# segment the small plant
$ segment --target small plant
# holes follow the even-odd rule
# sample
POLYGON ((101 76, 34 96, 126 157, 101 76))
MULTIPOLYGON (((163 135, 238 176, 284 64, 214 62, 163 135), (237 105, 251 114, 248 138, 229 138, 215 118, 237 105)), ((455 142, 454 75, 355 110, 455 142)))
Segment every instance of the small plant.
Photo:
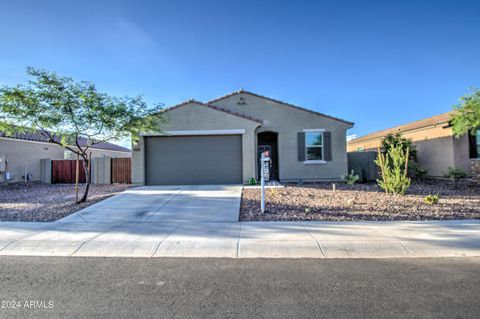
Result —
POLYGON ((429 195, 428 194, 425 198, 424 196, 424 202, 431 205, 436 204, 439 202, 439 195, 437 194, 433 195, 433 194, 429 195))
POLYGON ((279 194, 279 192, 277 188, 269 188, 268 193, 269 191, 269 195, 274 196, 280 195, 279 194))
POLYGON ((460 180, 460 179, 468 177, 467 176, 467 174, 462 170, 458 168, 456 168, 448 167, 447 172, 444 173, 444 177, 452 179, 456 181, 460 180))
POLYGON ((378 151, 378 156, 375 162, 379 167, 381 171, 381 179, 377 179, 378 184, 387 194, 400 195, 404 195, 410 186, 411 181, 408 175, 409 151, 408 147, 404 151, 401 145, 392 145, 386 153, 382 153, 380 149, 378 151))
POLYGON ((255 178, 251 178, 249 181, 249 185, 254 186, 252 185, 257 185, 257 180, 255 178))
POLYGON ((349 173, 345 173, 342 177, 342 178, 345 182, 348 185, 352 185, 357 181, 359 180, 359 176, 358 175, 354 175, 354 170, 350 170, 352 171, 349 173))

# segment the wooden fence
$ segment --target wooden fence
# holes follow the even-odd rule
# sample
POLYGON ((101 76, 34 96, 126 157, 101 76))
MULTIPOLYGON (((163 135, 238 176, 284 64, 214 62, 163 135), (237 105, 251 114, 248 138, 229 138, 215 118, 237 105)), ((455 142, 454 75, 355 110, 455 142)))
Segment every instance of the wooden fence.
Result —
POLYGON ((121 183, 130 184, 131 182, 131 158, 112 158, 111 161, 111 183, 121 183))
MULTIPOLYGON (((75 183, 76 171, 76 160, 52 160, 52 168, 51 183, 75 183)), ((84 169, 84 162, 79 160, 79 183, 85 183, 86 179, 84 169)))
MULTIPOLYGON (((122 183, 131 184, 131 158, 111 158, 111 165, 105 166, 105 165, 97 167, 96 174, 99 174, 98 169, 102 171, 101 175, 105 177, 100 183, 122 183), (103 170, 107 168, 106 172, 103 170)), ((52 172, 51 177, 51 183, 57 183, 74 184, 76 175, 76 160, 51 160, 51 167, 52 172)), ((84 169, 84 162, 79 160, 79 183, 85 183, 86 179, 84 169)))

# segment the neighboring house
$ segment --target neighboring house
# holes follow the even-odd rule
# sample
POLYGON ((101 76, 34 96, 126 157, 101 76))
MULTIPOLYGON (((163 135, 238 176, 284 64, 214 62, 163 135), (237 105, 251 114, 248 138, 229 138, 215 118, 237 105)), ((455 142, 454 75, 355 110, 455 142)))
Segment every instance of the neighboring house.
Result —
POLYGON ((411 139, 417 150, 417 159, 419 166, 428 170, 428 175, 434 177, 439 177, 443 176, 445 171, 450 167, 460 168, 468 174, 471 174, 473 167, 477 165, 480 157, 480 134, 478 131, 476 136, 466 135, 459 138, 454 137, 450 120, 452 112, 448 112, 442 114, 377 132, 366 135, 352 140, 348 142, 348 152, 365 151, 376 150, 381 144, 381 140, 389 133, 400 133, 403 137, 411 139))
POLYGON ((158 184, 234 184, 246 183, 252 178, 259 179, 259 154, 266 150, 270 151, 272 178, 282 181, 308 181, 339 180, 347 170, 346 139, 346 131, 353 126, 352 122, 340 119, 246 91, 241 90, 205 103, 191 100, 169 108, 162 112, 168 121, 161 133, 149 132, 142 134, 133 146, 132 179, 133 183, 153 185, 158 184))
MULTIPOLYGON (((66 159, 76 159, 76 155, 54 143, 47 143, 48 140, 40 131, 36 133, 17 133, 10 135, 0 132, 0 182, 7 181, 14 182, 23 181, 26 171, 31 181, 39 181, 41 178, 40 160, 48 158, 53 160, 66 159)), ((131 157, 131 150, 111 143, 100 143, 91 147, 92 158, 105 156, 121 158, 126 157, 131 157)), ((79 142, 81 146, 86 145, 87 140, 83 138, 79 138, 79 142)))

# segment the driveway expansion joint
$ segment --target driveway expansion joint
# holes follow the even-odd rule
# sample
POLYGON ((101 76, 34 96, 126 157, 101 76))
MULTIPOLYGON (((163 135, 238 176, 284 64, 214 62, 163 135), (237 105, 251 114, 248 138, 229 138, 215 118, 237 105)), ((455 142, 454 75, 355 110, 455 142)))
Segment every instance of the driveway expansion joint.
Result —
POLYGON ((409 249, 408 248, 402 241, 399 241, 400 244, 411 256, 416 257, 414 253, 409 249))
POLYGON ((144 219, 141 221, 144 223, 146 223, 148 219, 149 219, 154 215, 159 212, 167 205, 180 195, 183 191, 183 189, 179 189, 179 191, 172 196, 164 203, 158 208, 157 209, 153 211, 153 213, 149 215, 144 219))
POLYGON ((303 227, 317 244, 320 251, 324 258, 328 258, 323 249, 320 243, 305 225, 303 225, 303 227))
POLYGON ((152 253, 150 257, 154 257, 163 242, 173 234, 182 224, 183 223, 178 223, 172 231, 156 245, 156 246, 153 253, 152 253))

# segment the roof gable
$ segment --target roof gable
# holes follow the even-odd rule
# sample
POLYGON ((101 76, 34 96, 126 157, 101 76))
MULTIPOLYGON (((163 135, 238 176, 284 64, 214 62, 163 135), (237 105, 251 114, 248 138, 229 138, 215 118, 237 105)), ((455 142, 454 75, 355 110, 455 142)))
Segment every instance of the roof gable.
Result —
POLYGON ((176 105, 170 107, 163 110, 162 113, 166 112, 182 107, 193 104, 199 105, 213 110, 221 112, 241 118, 245 120, 247 120, 259 123, 259 124, 263 124, 263 121, 255 118, 238 113, 209 104, 208 104, 198 101, 192 99, 187 101, 186 101, 176 105))
POLYGON ((286 102, 261 95, 241 89, 241 90, 234 92, 228 94, 214 99, 207 102, 208 105, 212 105, 221 100, 240 94, 246 94, 262 99, 280 104, 299 110, 311 113, 315 115, 319 116, 344 123, 353 127, 354 123, 349 121, 348 121, 335 117, 322 113, 305 108, 292 104, 286 102))

